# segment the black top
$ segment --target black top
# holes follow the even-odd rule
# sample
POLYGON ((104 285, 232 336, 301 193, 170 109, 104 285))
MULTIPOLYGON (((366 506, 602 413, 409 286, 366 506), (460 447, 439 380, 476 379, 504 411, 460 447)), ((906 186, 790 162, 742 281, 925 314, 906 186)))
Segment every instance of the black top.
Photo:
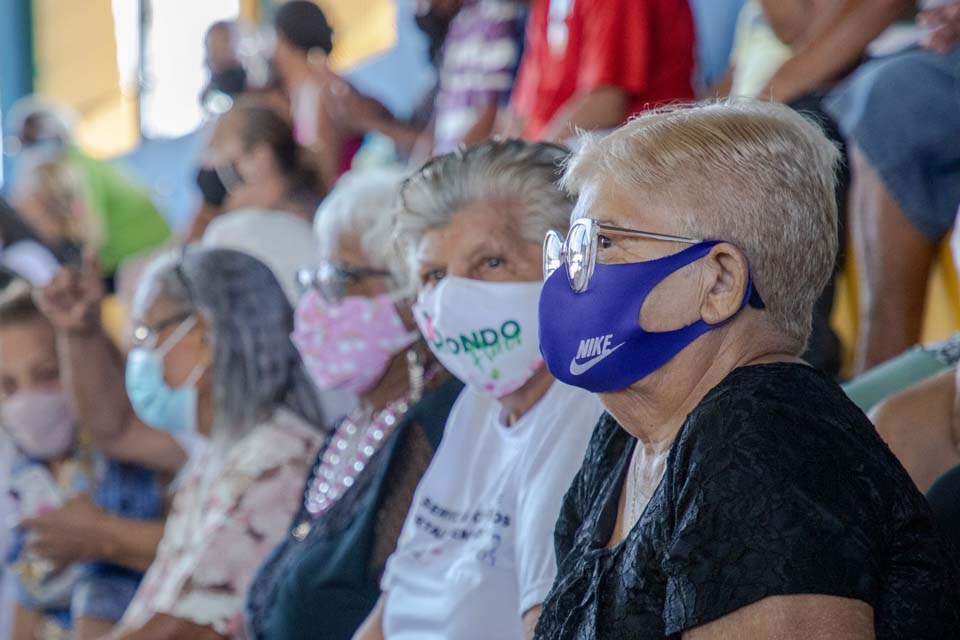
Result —
POLYGON ((627 539, 607 550, 615 524, 620 492, 635 441, 606 415, 594 435, 585 461, 564 501, 555 534, 559 574, 544 606, 535 636, 541 640, 670 638, 770 596, 790 594, 823 594, 862 600, 873 606, 877 638, 960 638, 960 582, 955 559, 937 530, 924 499, 862 412, 824 375, 804 365, 780 363, 737 369, 711 391, 687 418, 670 451, 662 481, 627 539))
POLYGON ((960 548, 960 466, 956 466, 940 477, 930 488, 927 492, 927 499, 935 518, 946 536, 953 542, 956 547, 960 548))
MULTIPOLYGON (((385 557, 395 545, 394 528, 398 534, 418 477, 407 479, 405 472, 416 463, 411 458, 415 452, 404 445, 416 431, 426 437, 429 456, 439 446, 448 414, 464 385, 452 378, 425 395, 420 402, 408 410, 389 438, 371 459, 352 487, 326 512, 314 520, 303 506, 291 524, 288 537, 271 554, 261 566, 250 588, 246 610, 248 628, 252 637, 258 640, 349 640, 373 608, 380 594, 379 583, 385 557), (411 484, 395 528, 385 521, 385 503, 396 488, 390 485, 411 484), (381 554, 375 551, 383 528, 392 530, 385 542, 390 548, 381 554), (302 541, 294 537, 293 532, 301 523, 309 523, 312 529, 302 541)), ((320 462, 325 451, 321 447, 314 469, 320 462)))

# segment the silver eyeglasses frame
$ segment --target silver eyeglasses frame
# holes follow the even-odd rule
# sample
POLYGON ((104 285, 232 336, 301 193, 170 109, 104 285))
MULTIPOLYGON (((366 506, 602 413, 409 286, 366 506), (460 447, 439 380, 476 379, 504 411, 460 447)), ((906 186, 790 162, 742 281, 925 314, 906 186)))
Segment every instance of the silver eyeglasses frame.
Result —
POLYGON ((581 293, 587 289, 592 278, 596 263, 599 238, 601 231, 608 234, 693 245, 698 244, 703 240, 691 238, 625 228, 600 223, 591 218, 579 218, 572 223, 566 237, 554 230, 547 231, 543 246, 543 263, 544 279, 548 278, 564 264, 566 264, 569 283, 574 292, 581 293))

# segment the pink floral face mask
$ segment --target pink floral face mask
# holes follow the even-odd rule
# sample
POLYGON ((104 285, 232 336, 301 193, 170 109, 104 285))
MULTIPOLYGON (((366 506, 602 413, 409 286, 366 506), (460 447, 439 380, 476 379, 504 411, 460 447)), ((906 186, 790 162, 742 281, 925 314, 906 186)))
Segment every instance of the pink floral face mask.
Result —
POLYGON ((328 302, 315 290, 310 290, 303 297, 298 305, 295 316, 295 328, 291 338, 301 355, 308 371, 319 388, 357 394, 366 392, 373 388, 382 377, 393 355, 414 343, 417 334, 406 329, 396 309, 393 296, 385 294, 372 298, 349 296, 336 304, 328 302))

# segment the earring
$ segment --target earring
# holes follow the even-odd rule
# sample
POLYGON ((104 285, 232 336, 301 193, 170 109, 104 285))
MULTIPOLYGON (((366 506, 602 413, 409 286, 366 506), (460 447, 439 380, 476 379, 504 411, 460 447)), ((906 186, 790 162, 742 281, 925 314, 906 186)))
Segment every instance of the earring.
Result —
POLYGON ((422 399, 424 388, 424 373, 425 369, 421 355, 416 348, 411 348, 406 352, 406 356, 409 380, 409 395, 411 404, 418 402, 422 399))

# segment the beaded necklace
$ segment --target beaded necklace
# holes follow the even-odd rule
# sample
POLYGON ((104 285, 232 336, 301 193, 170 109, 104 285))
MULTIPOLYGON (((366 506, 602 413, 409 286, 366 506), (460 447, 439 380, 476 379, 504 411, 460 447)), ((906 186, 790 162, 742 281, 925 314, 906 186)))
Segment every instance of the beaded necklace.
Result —
POLYGON ((345 418, 338 427, 320 460, 308 485, 305 506, 310 516, 317 517, 326 512, 346 490, 351 487, 374 455, 393 432, 402 417, 409 410, 409 399, 405 397, 391 402, 366 425, 362 426, 362 412, 358 409, 345 418))
POLYGON ((292 535, 299 541, 305 539, 312 527, 312 521, 326 513, 347 490, 354 485, 375 454, 388 440, 412 405, 419 401, 425 385, 429 384, 442 370, 439 366, 433 366, 424 375, 423 368, 411 358, 407 358, 411 371, 411 390, 407 396, 390 402, 368 422, 359 408, 343 419, 314 469, 304 494, 305 500, 304 504, 308 517, 293 528, 292 535))

